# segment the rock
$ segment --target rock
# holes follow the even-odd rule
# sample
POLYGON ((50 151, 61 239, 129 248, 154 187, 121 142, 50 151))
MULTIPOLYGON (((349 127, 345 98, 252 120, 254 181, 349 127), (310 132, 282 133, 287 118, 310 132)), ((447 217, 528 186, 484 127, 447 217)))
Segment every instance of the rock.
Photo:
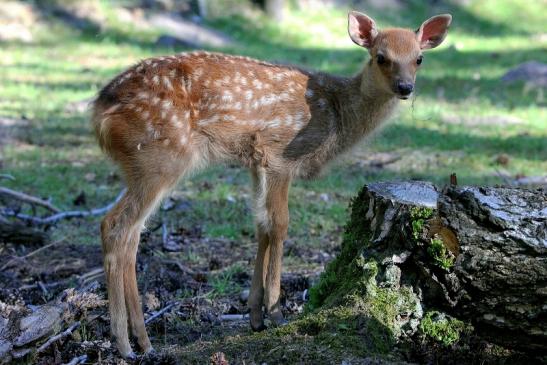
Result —
POLYGON ((20 324, 20 334, 14 341, 14 346, 19 347, 26 345, 32 342, 56 332, 60 329, 62 320, 61 317, 64 311, 62 307, 53 305, 44 305, 39 307, 31 314, 21 319, 20 324))
POLYGON ((502 81, 509 83, 517 81, 524 81, 538 86, 545 87, 547 86, 547 64, 541 62, 535 61, 530 61, 521 64, 513 68, 506 73, 502 77, 502 81))
POLYGON ((157 42, 163 38, 162 42, 168 44, 173 43, 194 48, 215 47, 226 47, 234 44, 233 40, 228 36, 220 32, 214 30, 202 25, 194 23, 174 14, 164 13, 152 15, 148 20, 151 25, 164 30, 172 37, 167 39, 167 35, 160 37, 157 42))

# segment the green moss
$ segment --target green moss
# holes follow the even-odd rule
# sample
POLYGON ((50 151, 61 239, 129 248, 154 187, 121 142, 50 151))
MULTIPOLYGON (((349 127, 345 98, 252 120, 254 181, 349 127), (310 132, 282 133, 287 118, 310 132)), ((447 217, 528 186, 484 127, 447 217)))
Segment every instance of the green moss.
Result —
POLYGON ((427 249, 428 253, 434 261, 437 266, 447 271, 454 266, 454 258, 449 251, 445 246, 441 238, 435 237, 430 240, 430 243, 427 249))
POLYGON ((470 330, 470 328, 461 321, 446 315, 437 311, 430 311, 425 315, 420 324, 419 329, 425 336, 443 344, 445 346, 449 346, 455 343, 460 339, 460 335, 465 331, 470 330))
POLYGON ((420 235, 423 230, 424 224, 427 219, 431 218, 434 212, 433 208, 421 207, 412 207, 410 210, 410 214, 412 225, 412 230, 414 239, 418 239, 420 235))
POLYGON ((376 276, 377 272, 377 268, 374 264, 365 262, 364 258, 360 253, 364 247, 368 247, 370 234, 367 230, 368 226, 365 221, 366 211, 367 207, 363 197, 365 190, 363 188, 356 198, 352 199, 350 205, 351 213, 349 222, 346 226, 340 253, 332 262, 328 264, 317 285, 310 289, 310 299, 305 310, 309 311, 316 309, 324 305, 331 306, 341 303, 346 295, 356 292, 364 292, 370 280, 376 276))

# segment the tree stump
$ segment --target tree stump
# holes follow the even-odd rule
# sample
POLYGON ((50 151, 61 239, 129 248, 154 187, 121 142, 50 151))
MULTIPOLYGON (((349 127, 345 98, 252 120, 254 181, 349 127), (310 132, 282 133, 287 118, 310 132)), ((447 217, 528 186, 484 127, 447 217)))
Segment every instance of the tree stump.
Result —
MULTIPOLYGON (((431 184, 423 182, 388 183, 366 185, 352 203, 352 210, 340 256, 327 268, 318 285, 311 293, 312 306, 318 307, 343 297, 336 279, 326 283, 326 278, 340 276, 340 268, 348 267, 347 272, 355 277, 357 272, 354 257, 359 256, 376 264, 378 268, 375 280, 376 287, 408 288, 419 298, 421 307, 403 316, 416 318, 422 322, 431 319, 431 313, 443 312, 473 326, 476 335, 507 348, 542 354, 547 354, 547 194, 541 190, 533 191, 513 188, 449 187, 440 192, 431 184)), ((421 328, 414 325, 406 333, 411 336, 421 328)))

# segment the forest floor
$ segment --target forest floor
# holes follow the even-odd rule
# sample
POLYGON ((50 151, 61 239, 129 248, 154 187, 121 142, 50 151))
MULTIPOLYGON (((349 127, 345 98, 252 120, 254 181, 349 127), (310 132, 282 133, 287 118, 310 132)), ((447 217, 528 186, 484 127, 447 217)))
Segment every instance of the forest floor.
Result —
MULTIPOLYGON (((502 83, 502 74, 525 61, 547 62, 544 7, 540 2, 523 5, 517 0, 486 1, 463 6, 442 1, 430 7, 416 1, 388 11, 372 7, 366 10, 381 26, 394 25, 415 28, 428 16, 449 11, 455 18, 447 40, 439 49, 427 53, 417 81, 417 97, 402 105, 391 123, 331 166, 323 177, 313 181, 296 181, 290 193, 291 223, 284 253, 283 299, 285 312, 291 319, 302 313, 304 293, 339 249, 350 198, 367 182, 390 179, 424 179, 443 186, 451 173, 456 173, 460 184, 517 184, 522 178, 544 176, 547 169, 547 130, 544 89, 529 83, 502 83), (513 21, 517 11, 527 22, 513 21)), ((101 154, 92 135, 86 105, 114 75, 143 58, 185 51, 187 47, 167 47, 155 44, 163 30, 138 23, 139 9, 117 7, 107 2, 81 2, 93 5, 72 18, 28 3, 18 3, 17 13, 32 39, 0 41, 0 173, 14 177, 0 180, 0 185, 45 198, 64 210, 96 208, 112 201, 124 186, 116 167, 101 154)), ((215 166, 181 182, 148 224, 140 246, 137 271, 147 317, 171 304, 170 310, 147 326, 156 349, 169 351, 170 345, 178 344, 177 354, 251 335, 246 321, 222 321, 224 314, 246 314, 247 308, 243 298, 250 282, 255 245, 248 172, 237 165, 215 166)), ((299 65, 345 75, 357 73, 367 56, 347 38, 346 8, 318 7, 312 10, 291 10, 282 24, 276 24, 250 10, 209 21, 207 25, 232 37, 233 45, 208 49, 299 65)), ((24 259, 18 259, 40 248, 30 245, 7 243, 0 245, 0 305, 7 306, 41 305, 57 299, 66 288, 84 286, 98 279, 97 293, 104 298, 104 281, 99 240, 99 217, 61 221, 47 229, 51 246, 24 259)), ((117 362, 114 350, 108 347, 108 317, 104 304, 88 314, 92 317, 58 353, 47 353, 42 361, 66 362, 85 351, 93 361, 117 362)), ((268 360, 268 352, 257 358, 243 352, 239 359, 228 359, 232 364, 248 359, 268 360)), ((1 200, 0 205, 13 206, 14 202, 1 200)), ((284 351, 274 345, 269 351, 284 351)), ((23 212, 34 213, 23 204, 23 212)))

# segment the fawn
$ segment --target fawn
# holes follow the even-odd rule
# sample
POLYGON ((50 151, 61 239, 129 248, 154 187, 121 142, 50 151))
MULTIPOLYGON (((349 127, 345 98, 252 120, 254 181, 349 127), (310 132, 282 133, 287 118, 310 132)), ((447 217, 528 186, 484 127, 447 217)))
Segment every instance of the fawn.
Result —
POLYGON ((451 21, 451 15, 438 15, 427 20, 415 31, 397 28, 379 31, 374 21, 364 13, 349 12, 348 33, 353 42, 367 49, 371 57, 361 72, 352 78, 339 77, 289 66, 277 65, 247 58, 207 52, 195 52, 144 60, 113 79, 99 94, 94 104, 92 121, 100 147, 122 168, 128 191, 103 220, 101 230, 112 334, 123 357, 134 358, 128 337, 128 323, 142 350, 146 352, 153 350, 146 331, 137 287, 135 267, 137 250, 143 224, 162 198, 182 176, 212 163, 238 161, 250 169, 253 181, 258 247, 249 300, 251 328, 258 331, 264 328, 263 309, 273 324, 282 324, 284 320, 279 303, 282 249, 289 221, 288 202, 289 185, 294 177, 310 178, 317 175, 325 164, 372 132, 388 117, 400 99, 407 99, 413 91, 416 73, 422 62, 422 51, 438 46, 444 39, 451 21))

